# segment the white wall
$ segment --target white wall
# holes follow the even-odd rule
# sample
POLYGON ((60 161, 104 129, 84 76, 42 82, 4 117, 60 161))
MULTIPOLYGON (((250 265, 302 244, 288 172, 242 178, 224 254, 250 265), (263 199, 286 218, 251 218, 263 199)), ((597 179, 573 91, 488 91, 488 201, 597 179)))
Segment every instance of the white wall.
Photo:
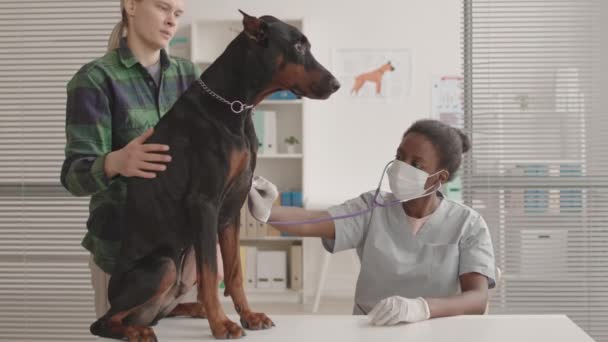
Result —
MULTIPOLYGON (((403 131, 416 119, 427 117, 430 112, 431 77, 438 75, 457 75, 461 73, 460 40, 461 0, 380 0, 370 1, 320 0, 293 1, 267 0, 248 1, 228 0, 219 1, 185 0, 186 13, 182 19, 182 25, 198 19, 240 19, 239 8, 254 16, 269 14, 282 19, 301 18, 305 20, 304 29, 312 45, 312 51, 316 58, 331 71, 330 56, 333 48, 410 48, 413 57, 411 90, 409 96, 398 102, 380 104, 376 101, 370 103, 337 99, 310 102, 305 120, 308 137, 304 137, 303 142, 306 155, 304 188, 307 204, 315 207, 338 203, 375 187, 383 167, 393 157, 403 131)), ((332 260, 327 286, 329 293, 353 293, 356 270, 349 255, 337 255, 332 260)), ((305 278, 309 290, 313 290, 316 279, 316 266, 320 261, 320 243, 311 243, 318 250, 306 256, 307 270, 305 278)), ((340 91, 349 92, 344 86, 340 91)))

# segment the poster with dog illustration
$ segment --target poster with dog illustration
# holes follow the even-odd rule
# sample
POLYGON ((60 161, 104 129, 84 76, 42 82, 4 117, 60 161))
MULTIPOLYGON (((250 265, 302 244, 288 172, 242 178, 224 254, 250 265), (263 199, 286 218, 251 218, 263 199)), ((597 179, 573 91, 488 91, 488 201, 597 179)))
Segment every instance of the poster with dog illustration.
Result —
POLYGON ((409 49, 348 49, 337 49, 332 52, 332 71, 343 86, 341 91, 337 95, 357 99, 368 99, 397 100, 409 95, 411 82, 411 54, 409 49))

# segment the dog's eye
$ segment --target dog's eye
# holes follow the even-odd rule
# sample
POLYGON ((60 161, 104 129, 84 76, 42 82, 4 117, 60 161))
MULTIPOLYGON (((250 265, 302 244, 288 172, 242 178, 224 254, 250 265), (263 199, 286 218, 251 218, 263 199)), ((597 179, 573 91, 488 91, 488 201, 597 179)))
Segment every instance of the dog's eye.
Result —
POLYGON ((296 42, 294 46, 295 49, 298 54, 304 54, 306 50, 306 45, 302 42, 296 42))

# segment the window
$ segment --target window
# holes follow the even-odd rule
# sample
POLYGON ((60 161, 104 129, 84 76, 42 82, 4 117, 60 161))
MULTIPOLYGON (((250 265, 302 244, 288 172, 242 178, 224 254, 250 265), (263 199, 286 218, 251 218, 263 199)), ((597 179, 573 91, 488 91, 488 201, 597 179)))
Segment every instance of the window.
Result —
POLYGON ((503 280, 491 303, 492 312, 507 314, 545 313, 566 314, 598 341, 608 341, 608 139, 604 136, 608 130, 608 117, 605 106, 601 106, 600 74, 599 42, 600 1, 592 0, 569 1, 558 0, 518 1, 464 0, 463 30, 465 127, 472 139, 472 151, 467 155, 463 169, 464 201, 483 215, 492 230, 497 263, 504 273, 503 280))
POLYGON ((85 63, 104 54, 111 30, 120 18, 120 3, 115 0, 83 1, 3 0, 0 4, 0 272, 0 341, 48 341, 93 340, 87 328, 95 320, 88 266, 88 254, 79 244, 85 232, 89 198, 74 198, 61 187, 59 179, 65 144, 65 116, 66 84, 74 73, 85 63))

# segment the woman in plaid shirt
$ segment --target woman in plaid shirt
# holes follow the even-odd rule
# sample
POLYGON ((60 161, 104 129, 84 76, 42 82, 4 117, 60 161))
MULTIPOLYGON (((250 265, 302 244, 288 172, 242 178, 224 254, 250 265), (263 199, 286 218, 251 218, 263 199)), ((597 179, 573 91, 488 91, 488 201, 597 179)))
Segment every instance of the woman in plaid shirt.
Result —
POLYGON ((169 57, 164 49, 176 32, 178 21, 183 12, 183 0, 121 0, 122 19, 113 31, 108 44, 108 52, 103 56, 83 66, 73 77, 67 85, 66 136, 65 160, 61 172, 61 183, 71 194, 78 196, 91 196, 87 229, 82 245, 91 252, 90 268, 95 296, 95 309, 98 317, 106 313, 109 307, 107 300, 107 285, 120 250, 120 233, 123 228, 123 222, 126 194, 126 177, 154 178, 157 172, 162 172, 171 160, 170 156, 169 145, 145 144, 146 139, 153 133, 153 127, 172 106, 179 97, 201 73, 198 67, 185 59, 169 57))

